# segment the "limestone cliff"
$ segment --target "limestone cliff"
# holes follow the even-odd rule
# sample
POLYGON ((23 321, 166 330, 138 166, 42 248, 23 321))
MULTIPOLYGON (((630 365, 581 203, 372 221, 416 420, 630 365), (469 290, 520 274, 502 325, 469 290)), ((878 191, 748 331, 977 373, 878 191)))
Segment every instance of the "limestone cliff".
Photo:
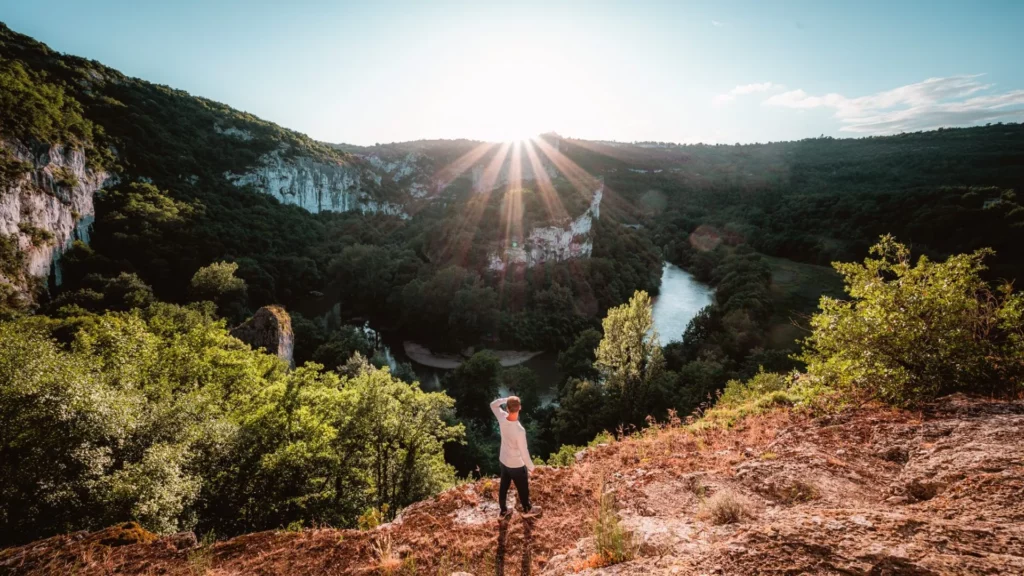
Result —
POLYGON ((243 174, 225 173, 225 177, 238 186, 251 186, 257 191, 272 195, 283 203, 296 205, 315 213, 320 211, 383 213, 401 216, 405 213, 402 206, 374 198, 369 194, 365 185, 374 175, 360 163, 335 164, 320 161, 304 156, 289 155, 283 147, 263 156, 255 167, 243 174))
POLYGON ((93 170, 87 165, 85 153, 81 150, 56 145, 31 148, 20 142, 5 139, 0 145, 12 158, 23 163, 27 167, 27 171, 6 181, 0 188, 0 235, 16 240, 21 268, 19 272, 5 275, 0 270, 0 283, 12 284, 25 299, 31 299, 30 288, 34 278, 46 277, 53 271, 56 283, 60 284, 60 272, 57 263, 62 252, 76 239, 88 241, 89 229, 95 215, 93 201, 94 194, 112 179, 106 172, 93 170))
POLYGON ((492 252, 489 256, 489 269, 501 271, 511 264, 524 264, 530 267, 549 261, 563 261, 571 258, 588 257, 592 254, 593 244, 590 233, 594 219, 600 217, 600 206, 603 195, 603 185, 594 192, 589 206, 585 212, 565 226, 556 226, 536 227, 531 230, 522 246, 506 246, 503 250, 492 252))

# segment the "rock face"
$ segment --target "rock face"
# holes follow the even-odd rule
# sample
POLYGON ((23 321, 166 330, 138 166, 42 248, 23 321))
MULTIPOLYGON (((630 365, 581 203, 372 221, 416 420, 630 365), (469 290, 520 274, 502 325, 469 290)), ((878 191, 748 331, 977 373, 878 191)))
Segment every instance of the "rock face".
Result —
POLYGON ((255 348, 261 348, 293 365, 294 339, 290 316, 282 307, 273 305, 260 308, 253 317, 231 331, 233 336, 255 348))
POLYGON ((509 264, 524 264, 529 267, 548 261, 563 261, 571 258, 588 257, 592 254, 593 244, 590 233, 594 219, 600 217, 600 205, 603 194, 603 185, 594 192, 589 208, 581 215, 564 227, 552 226, 533 228, 522 246, 507 246, 501 251, 492 252, 489 256, 489 269, 503 271, 509 264))
MULTIPOLYGON (((242 174, 225 173, 225 177, 237 186, 251 186, 256 190, 276 197, 283 203, 296 205, 313 212, 321 211, 379 213, 409 218, 405 203, 435 197, 452 183, 452 178, 464 175, 470 180, 475 191, 484 192, 506 186, 516 177, 523 181, 534 181, 541 177, 557 178, 559 170, 545 158, 539 159, 536 168, 525 153, 513 154, 506 152, 499 164, 492 164, 492 158, 481 157, 471 165, 463 166, 456 175, 443 168, 432 168, 430 151, 417 150, 397 153, 393 151, 353 154, 348 162, 343 164, 326 163, 303 156, 291 156, 283 148, 262 156, 256 167, 242 174), (382 185, 386 181, 406 195, 400 201, 387 201, 374 196, 373 187, 382 185)), ((234 128, 215 127, 218 133, 244 140, 251 138, 248 133, 234 128)))
POLYGON ((30 171, 8 182, 0 190, 0 235, 16 238, 25 262, 23 278, 0 278, 23 291, 27 290, 30 277, 45 277, 53 270, 58 286, 60 282, 60 268, 56 265, 61 253, 76 239, 88 242, 89 229, 95 217, 93 195, 111 179, 107 172, 90 170, 83 151, 59 146, 51 146, 33 150, 19 142, 0 141, 0 147, 5 148, 16 159, 30 165, 30 171))
POLYGON ((225 173, 225 177, 237 186, 253 186, 257 191, 272 195, 283 203, 297 205, 311 212, 332 211, 339 212, 358 211, 366 213, 382 213, 405 217, 403 206, 373 199, 362 185, 374 176, 359 164, 331 164, 317 161, 304 156, 289 157, 280 149, 261 157, 257 167, 243 174, 225 173))

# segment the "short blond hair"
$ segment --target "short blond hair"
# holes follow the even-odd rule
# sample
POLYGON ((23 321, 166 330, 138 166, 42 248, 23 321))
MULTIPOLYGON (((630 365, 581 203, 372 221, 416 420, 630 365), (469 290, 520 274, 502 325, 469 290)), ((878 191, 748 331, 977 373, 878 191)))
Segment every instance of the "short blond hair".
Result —
POLYGON ((521 408, 521 402, 519 397, 515 396, 511 396, 507 398, 506 403, 509 412, 514 413, 518 412, 521 408))

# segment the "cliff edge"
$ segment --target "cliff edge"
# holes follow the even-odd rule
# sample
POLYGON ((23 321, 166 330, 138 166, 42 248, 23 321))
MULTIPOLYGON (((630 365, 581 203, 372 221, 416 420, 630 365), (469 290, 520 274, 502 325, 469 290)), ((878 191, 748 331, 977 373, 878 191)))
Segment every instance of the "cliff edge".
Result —
POLYGON ((998 402, 955 395, 913 411, 868 407, 817 418, 784 409, 746 418, 727 430, 677 424, 656 427, 624 440, 586 449, 569 468, 539 468, 532 480, 533 499, 545 508, 545 516, 529 524, 518 516, 505 526, 497 522, 496 481, 490 479, 464 484, 404 510, 395 521, 366 531, 325 529, 261 532, 203 546, 183 547, 173 537, 109 548, 87 534, 65 535, 0 552, 0 570, 15 574, 57 574, 76 568, 78 574, 193 574, 197 569, 212 574, 502 574, 999 574, 1024 573, 1024 401, 998 402), (599 553, 595 535, 608 540, 610 532, 593 528, 600 514, 630 558, 614 564, 599 553))

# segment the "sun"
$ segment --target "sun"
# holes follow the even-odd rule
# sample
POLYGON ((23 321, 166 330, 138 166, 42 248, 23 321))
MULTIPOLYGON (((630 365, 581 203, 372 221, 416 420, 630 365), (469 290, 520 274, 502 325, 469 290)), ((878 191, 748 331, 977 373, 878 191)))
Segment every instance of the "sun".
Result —
POLYGON ((542 105, 530 102, 518 101, 514 99, 498 98, 494 101, 483 103, 475 115, 477 119, 476 131, 485 140, 495 142, 522 142, 536 137, 548 129, 545 125, 546 113, 542 105))
POLYGON ((556 129, 562 101, 565 97, 565 91, 556 88, 558 75, 552 65, 552 56, 541 44, 501 42, 494 45, 474 47, 460 63, 460 81, 454 84, 444 96, 449 114, 456 117, 454 123, 462 126, 462 134, 473 134, 473 138, 493 142, 520 142, 556 129))

